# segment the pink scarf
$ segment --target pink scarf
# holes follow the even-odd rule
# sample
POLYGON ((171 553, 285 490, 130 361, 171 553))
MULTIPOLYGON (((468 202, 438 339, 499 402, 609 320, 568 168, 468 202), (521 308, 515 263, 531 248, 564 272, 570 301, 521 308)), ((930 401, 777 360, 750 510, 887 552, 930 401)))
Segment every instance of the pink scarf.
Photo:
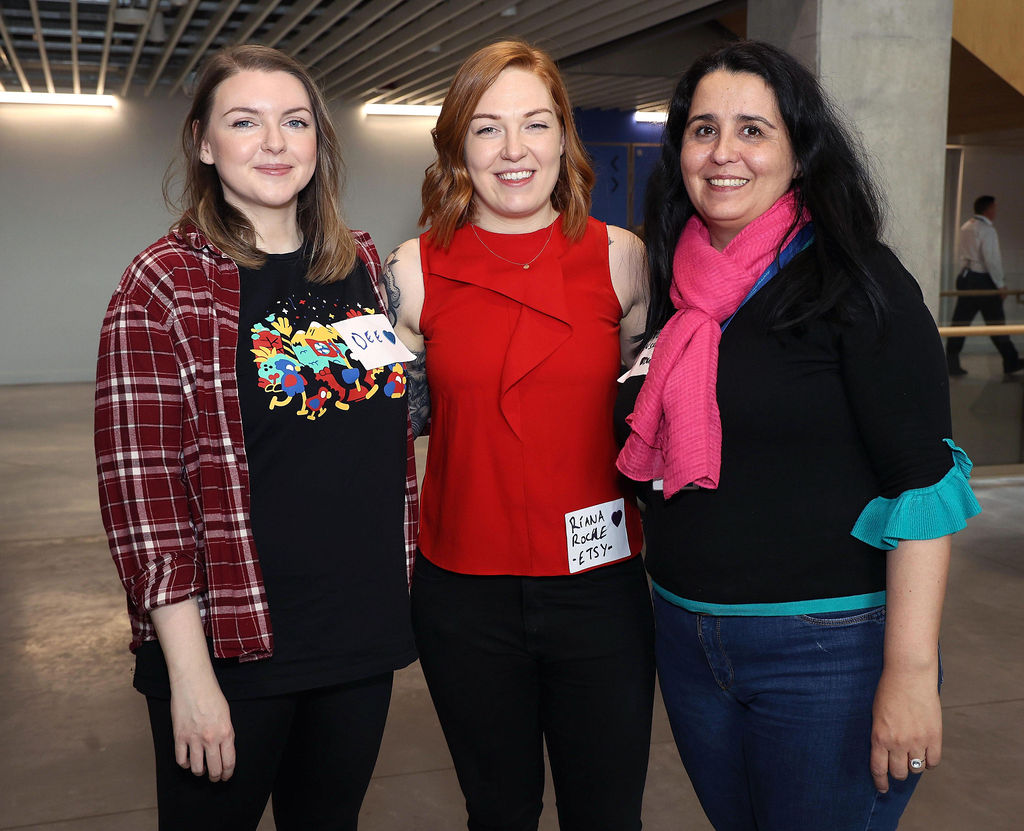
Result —
POLYGON ((796 213, 795 196, 790 190, 767 211, 750 223, 720 252, 712 247, 708 228, 696 214, 687 223, 675 249, 670 299, 677 310, 660 332, 647 376, 631 416, 626 419, 632 429, 616 463, 621 472, 637 481, 663 479, 666 499, 689 484, 708 489, 718 488, 721 461, 722 431, 716 392, 721 325, 734 314, 760 276, 774 260, 782 240, 786 245, 811 218, 805 213, 789 235, 796 213))

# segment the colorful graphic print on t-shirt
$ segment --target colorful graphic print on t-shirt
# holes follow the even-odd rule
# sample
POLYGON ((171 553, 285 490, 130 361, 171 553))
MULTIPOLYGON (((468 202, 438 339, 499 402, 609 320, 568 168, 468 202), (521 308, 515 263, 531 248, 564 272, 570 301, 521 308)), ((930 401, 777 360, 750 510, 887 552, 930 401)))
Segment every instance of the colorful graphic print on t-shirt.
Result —
POLYGON ((352 356, 348 347, 333 327, 332 322, 379 312, 361 305, 343 307, 307 292, 303 296, 292 295, 276 303, 261 320, 251 326, 252 354, 257 367, 259 388, 267 395, 269 409, 287 408, 312 421, 322 417, 333 409, 345 411, 379 394, 392 398, 401 398, 405 391, 404 369, 401 363, 368 369, 352 356))

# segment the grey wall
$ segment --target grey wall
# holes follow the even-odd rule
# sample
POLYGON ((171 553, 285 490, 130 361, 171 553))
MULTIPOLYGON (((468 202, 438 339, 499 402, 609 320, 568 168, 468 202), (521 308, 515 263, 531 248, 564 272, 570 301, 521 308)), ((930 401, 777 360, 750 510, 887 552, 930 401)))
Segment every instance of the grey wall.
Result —
MULTIPOLYGON (((93 378, 99 325, 116 282, 133 255, 165 232, 173 217, 164 207, 160 189, 162 177, 174 154, 178 130, 188 105, 184 98, 128 100, 115 110, 0 105, 0 342, 4 359, 0 364, 0 383, 83 381, 93 378)), ((337 109, 334 120, 342 139, 348 172, 345 211, 351 225, 371 231, 383 257, 398 243, 415 234, 423 169, 433 157, 428 118, 365 117, 356 108, 337 109)))
POLYGON ((748 36, 766 39, 793 52, 819 75, 823 85, 861 134, 874 174, 889 203, 886 237, 918 280, 934 313, 938 309, 942 250, 942 208, 947 116, 949 63, 953 0, 815 0, 761 0, 748 5, 748 36))
POLYGON ((5 358, 0 365, 0 382, 85 380, 93 376, 99 322, 117 279, 133 255, 167 228, 170 219, 163 207, 160 184, 184 110, 182 102, 129 102, 115 110, 0 105, 0 282, 4 298, 0 306, 0 340, 5 358))
POLYGON ((383 260, 394 247, 421 232, 417 224, 421 206, 421 188, 424 170, 435 157, 430 133, 434 118, 395 116, 364 116, 359 108, 350 107, 334 111, 335 124, 342 140, 347 169, 347 182, 344 199, 346 217, 350 225, 371 232, 383 260))

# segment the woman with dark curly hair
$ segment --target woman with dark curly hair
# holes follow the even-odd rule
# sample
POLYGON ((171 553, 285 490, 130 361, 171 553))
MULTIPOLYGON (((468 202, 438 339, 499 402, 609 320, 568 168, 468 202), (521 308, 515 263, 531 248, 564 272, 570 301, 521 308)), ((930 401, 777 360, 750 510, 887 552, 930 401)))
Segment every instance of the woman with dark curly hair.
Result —
POLYGON ((386 262, 384 271, 397 333, 422 359, 409 373, 414 426, 424 424, 430 407, 431 431, 424 485, 424 509, 413 581, 413 620, 421 662, 466 797, 470 829, 536 829, 540 818, 546 742, 562 830, 638 830, 650 737, 654 673, 651 605, 641 559, 640 518, 617 481, 612 411, 621 360, 630 360, 645 317, 642 246, 631 233, 587 218, 594 176, 574 126, 565 86, 549 56, 519 41, 485 46, 465 61, 451 84, 433 135, 438 159, 426 171, 421 222, 431 226, 425 234, 402 245, 386 262))
POLYGON ((938 636, 952 534, 979 510, 967 483, 970 461, 952 441, 947 382, 942 346, 917 284, 882 241, 880 206, 857 145, 811 74, 795 58, 763 42, 738 42, 703 56, 686 71, 675 92, 656 169, 648 186, 646 224, 651 299, 642 358, 620 391, 619 413, 629 413, 619 468, 638 483, 646 506, 647 567, 654 584, 659 680, 680 754, 704 808, 718 831, 894 829, 921 772, 938 764, 942 751, 938 636))

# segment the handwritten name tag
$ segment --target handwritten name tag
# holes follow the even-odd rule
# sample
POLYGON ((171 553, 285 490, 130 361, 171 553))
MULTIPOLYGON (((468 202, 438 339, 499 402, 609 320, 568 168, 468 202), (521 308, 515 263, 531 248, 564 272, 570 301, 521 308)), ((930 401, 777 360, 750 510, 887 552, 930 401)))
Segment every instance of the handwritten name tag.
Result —
POLYGON ((630 553, 626 525, 623 498, 618 499, 565 514, 569 572, 574 573, 627 557, 630 553))
POLYGON ((368 370, 400 362, 413 360, 414 356, 397 337, 386 315, 378 313, 362 315, 330 324, 349 348, 353 356, 368 370))

